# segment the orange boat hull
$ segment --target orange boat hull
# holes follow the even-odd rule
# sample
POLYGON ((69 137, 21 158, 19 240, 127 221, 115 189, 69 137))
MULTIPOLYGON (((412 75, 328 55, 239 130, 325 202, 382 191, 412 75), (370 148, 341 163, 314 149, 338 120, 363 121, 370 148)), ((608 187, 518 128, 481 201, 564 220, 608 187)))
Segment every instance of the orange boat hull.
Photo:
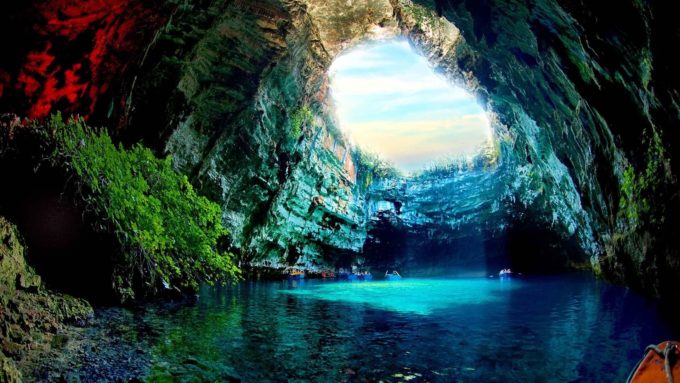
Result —
MULTIPOLYGON (((668 383, 668 379, 665 367, 665 360, 663 356, 652 350, 648 350, 636 368, 631 375, 628 381, 630 383, 668 383)), ((663 352, 670 343, 676 346, 674 350, 670 352, 669 358, 670 362, 672 376, 674 382, 680 382, 680 343, 675 341, 661 343, 656 347, 663 352)))

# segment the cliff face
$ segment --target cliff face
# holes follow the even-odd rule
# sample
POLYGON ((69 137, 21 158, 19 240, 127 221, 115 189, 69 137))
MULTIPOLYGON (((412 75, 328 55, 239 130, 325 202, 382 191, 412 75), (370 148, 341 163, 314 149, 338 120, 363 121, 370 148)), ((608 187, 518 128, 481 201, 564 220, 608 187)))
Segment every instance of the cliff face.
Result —
POLYGON ((503 199, 504 185, 503 168, 468 170, 443 176, 425 175, 412 179, 388 180, 375 183, 370 189, 368 195, 369 236, 363 253, 367 263, 381 270, 394 268, 427 275, 453 273, 485 274, 486 270, 507 267, 506 253, 495 248, 495 243, 505 237, 509 216, 503 199))
POLYGON ((661 295, 674 295, 673 281, 678 279, 678 248, 669 238, 678 216, 678 184, 673 168, 677 166, 677 156, 673 156, 678 144, 678 77, 673 72, 676 62, 664 47, 678 45, 678 23, 668 17, 669 10, 661 3, 628 2, 612 7, 604 4, 579 1, 549 1, 509 3, 504 1, 424 1, 419 3, 436 10, 459 27, 466 43, 455 56, 456 70, 475 78, 481 93, 507 127, 516 164, 514 172, 520 199, 544 212, 568 232, 576 234, 582 247, 590 254, 592 267, 607 276, 661 295))
MULTIPOLYGON (((236 3, 224 7, 191 52, 187 54, 175 86, 174 95, 182 107, 167 111, 169 139, 162 141, 165 151, 173 155, 178 168, 191 175, 203 193, 222 203, 225 220, 232 234, 233 245, 241 251, 243 260, 294 263, 321 262, 324 247, 355 251, 360 249, 364 235, 361 199, 356 192, 354 164, 347 145, 330 120, 324 117, 327 111, 325 69, 330 63, 329 55, 318 42, 318 32, 303 7, 293 4, 236 3)), ((132 126, 140 123, 131 118, 132 126)))
POLYGON ((509 243, 520 243, 542 229, 548 239, 543 247, 569 249, 549 259, 511 254, 519 264, 585 264, 604 275, 659 295, 675 294, 671 283, 680 276, 680 256, 670 237, 678 216, 677 157, 679 106, 677 65, 669 47, 678 45, 678 25, 665 5, 628 1, 615 7, 572 0, 509 1, 503 0, 396 0, 346 1, 287 0, 211 2, 205 1, 145 3, 129 0, 108 17, 90 0, 78 15, 69 2, 52 1, 50 7, 15 6, 12 28, 23 22, 37 25, 25 34, 42 42, 30 48, 12 44, 14 61, 4 58, 0 76, 1 110, 39 116, 56 109, 84 113, 94 122, 105 124, 124 142, 143 141, 161 153, 172 154, 176 168, 187 174, 200 191, 222 205, 224 222, 232 232, 232 244, 244 261, 319 264, 337 262, 338 256, 363 250, 366 263, 384 266, 384 238, 404 238, 406 251, 393 261, 426 269, 435 263, 484 262, 495 268, 501 260, 493 257, 462 259, 466 243, 489 254, 509 243), (326 71, 337 54, 361 40, 386 33, 406 36, 437 68, 478 95, 493 116, 503 164, 495 171, 417 180, 392 180, 392 184, 357 185, 354 157, 333 123, 326 71), (93 34, 111 45, 84 44, 93 34), (144 27, 132 28, 149 14, 154 15, 144 27), (63 27, 55 38, 48 33, 57 24, 63 27))

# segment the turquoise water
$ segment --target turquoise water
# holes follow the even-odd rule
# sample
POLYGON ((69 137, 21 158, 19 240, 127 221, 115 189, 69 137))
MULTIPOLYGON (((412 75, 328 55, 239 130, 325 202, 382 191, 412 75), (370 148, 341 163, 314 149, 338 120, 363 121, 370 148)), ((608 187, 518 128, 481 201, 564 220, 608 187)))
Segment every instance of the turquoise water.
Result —
POLYGON ((245 382, 471 382, 622 382, 647 345, 672 337, 674 332, 657 313, 655 306, 628 290, 597 281, 586 275, 504 281, 493 279, 456 279, 448 280, 406 279, 396 282, 351 282, 315 281, 268 283, 250 282, 229 288, 204 288, 197 302, 153 304, 134 309, 99 309, 94 325, 84 330, 82 336, 64 351, 68 378, 77 377, 83 381, 140 378, 155 381, 221 381, 238 378, 245 382))
POLYGON ((504 297, 503 292, 521 287, 522 281, 486 279, 405 279, 400 281, 377 281, 369 283, 362 282, 344 283, 317 283, 309 285, 303 282, 281 292, 293 295, 301 299, 317 299, 363 306, 392 311, 398 313, 428 315, 443 310, 452 310, 456 307, 463 308, 472 305, 488 304, 493 302, 500 303, 504 297))

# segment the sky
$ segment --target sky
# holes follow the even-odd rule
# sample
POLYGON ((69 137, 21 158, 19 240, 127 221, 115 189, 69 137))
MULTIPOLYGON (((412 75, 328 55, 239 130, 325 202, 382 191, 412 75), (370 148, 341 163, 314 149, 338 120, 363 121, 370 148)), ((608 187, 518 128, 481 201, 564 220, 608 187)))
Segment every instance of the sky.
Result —
POLYGON ((362 148, 376 153, 407 173, 418 171, 440 158, 470 154, 491 136, 491 129, 485 112, 472 95, 461 88, 453 85, 441 75, 435 74, 425 58, 417 53, 406 40, 398 39, 365 44, 344 53, 335 60, 330 69, 331 88, 341 129, 347 134, 352 142, 362 148))

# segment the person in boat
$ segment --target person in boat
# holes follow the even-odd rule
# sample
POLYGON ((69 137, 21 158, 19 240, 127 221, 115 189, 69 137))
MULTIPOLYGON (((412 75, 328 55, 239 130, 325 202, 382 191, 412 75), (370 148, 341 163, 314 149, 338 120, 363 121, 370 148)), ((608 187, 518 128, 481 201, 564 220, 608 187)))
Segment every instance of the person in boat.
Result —
POLYGON ((508 276, 514 273, 512 271, 510 268, 506 268, 508 269, 503 269, 499 271, 499 276, 508 276))

